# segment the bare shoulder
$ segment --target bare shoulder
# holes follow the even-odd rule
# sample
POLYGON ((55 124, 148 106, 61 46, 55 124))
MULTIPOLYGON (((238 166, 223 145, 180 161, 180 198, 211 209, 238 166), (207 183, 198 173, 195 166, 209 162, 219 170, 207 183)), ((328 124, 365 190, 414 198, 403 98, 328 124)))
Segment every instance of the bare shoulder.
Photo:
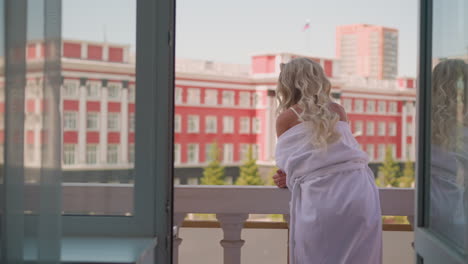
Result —
POLYGON ((339 104, 335 103, 331 103, 330 106, 330 110, 336 113, 340 116, 340 121, 344 121, 347 122, 348 120, 346 112, 344 108, 339 104))
POLYGON ((290 128, 298 123, 299 123, 298 118, 294 112, 290 109, 289 109, 279 114, 276 120, 276 127, 277 137, 281 136, 282 134, 290 128))

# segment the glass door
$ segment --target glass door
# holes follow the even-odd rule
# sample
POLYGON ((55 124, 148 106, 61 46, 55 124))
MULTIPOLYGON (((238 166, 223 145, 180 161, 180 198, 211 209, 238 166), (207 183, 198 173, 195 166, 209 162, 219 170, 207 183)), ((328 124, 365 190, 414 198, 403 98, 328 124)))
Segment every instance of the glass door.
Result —
POLYGON ((468 9, 468 1, 460 0, 420 0, 420 54, 419 77, 419 128, 417 206, 416 249, 418 263, 466 263, 468 248, 467 214, 468 144, 468 9))

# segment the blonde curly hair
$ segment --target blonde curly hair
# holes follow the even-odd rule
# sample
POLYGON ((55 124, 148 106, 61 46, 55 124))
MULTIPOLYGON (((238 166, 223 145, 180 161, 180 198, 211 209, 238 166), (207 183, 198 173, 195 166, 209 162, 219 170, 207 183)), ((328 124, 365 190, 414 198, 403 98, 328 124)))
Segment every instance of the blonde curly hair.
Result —
POLYGON ((330 96, 331 88, 331 83, 327 78, 322 67, 318 63, 307 58, 296 58, 285 64, 280 65, 281 69, 276 92, 277 99, 279 103, 278 109, 278 113, 282 113, 297 104, 303 110, 299 120, 304 122, 309 125, 312 132, 312 136, 311 143, 315 146, 321 148, 326 148, 328 144, 336 142, 341 136, 335 129, 337 123, 340 119, 339 114, 329 110, 329 106, 332 101, 330 96))
POLYGON ((460 138, 463 133, 460 131, 463 125, 467 126, 466 106, 464 100, 467 87, 462 87, 466 85, 468 75, 466 63, 462 60, 458 59, 450 59, 439 62, 434 68, 432 75, 432 100, 431 113, 432 143, 448 151, 454 151, 460 138), (460 86, 460 81, 463 84, 460 86))

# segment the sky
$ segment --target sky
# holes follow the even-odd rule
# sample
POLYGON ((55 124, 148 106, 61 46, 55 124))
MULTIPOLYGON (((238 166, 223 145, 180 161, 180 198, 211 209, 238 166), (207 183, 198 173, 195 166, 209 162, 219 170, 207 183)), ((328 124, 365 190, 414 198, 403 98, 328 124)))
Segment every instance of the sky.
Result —
MULTIPOLYGON (((416 77, 417 45, 417 22, 418 13, 416 0, 329 0, 325 1, 311 0, 237 0, 233 1, 219 0, 177 0, 176 5, 176 56, 186 58, 203 59, 226 62, 249 64, 251 55, 256 53, 276 51, 302 53, 315 56, 333 58, 335 54, 335 28, 340 25, 362 23, 375 24, 399 29, 399 75, 416 77), (306 19, 310 20, 309 32, 302 32, 306 19)), ((135 41, 135 0, 63 0, 63 37, 68 38, 102 41, 105 37, 108 41, 134 45, 135 41)))

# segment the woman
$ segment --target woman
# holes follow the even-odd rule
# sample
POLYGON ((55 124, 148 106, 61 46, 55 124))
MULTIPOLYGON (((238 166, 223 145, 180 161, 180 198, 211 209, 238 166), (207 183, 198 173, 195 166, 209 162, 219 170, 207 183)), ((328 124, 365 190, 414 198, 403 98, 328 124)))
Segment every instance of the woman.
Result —
POLYGON ((368 165, 368 158, 366 153, 360 150, 358 144, 352 135, 344 109, 337 104, 333 103, 330 96, 331 84, 320 65, 314 61, 304 58, 296 58, 286 64, 282 64, 277 89, 277 98, 279 102, 277 125, 276 163, 280 170, 273 178, 279 187, 287 186, 292 193, 290 207, 290 264, 380 264, 382 256, 381 213, 378 191, 374 182, 374 176, 368 165))

